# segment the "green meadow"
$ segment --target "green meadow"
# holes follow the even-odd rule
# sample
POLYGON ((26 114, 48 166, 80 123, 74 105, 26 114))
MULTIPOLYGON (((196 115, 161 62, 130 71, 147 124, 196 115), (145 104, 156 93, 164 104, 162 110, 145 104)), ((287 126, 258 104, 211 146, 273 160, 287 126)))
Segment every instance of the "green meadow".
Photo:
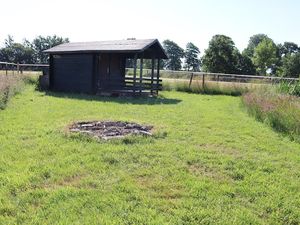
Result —
POLYGON ((24 91, 11 99, 4 110, 0 110, 0 224, 300 224, 300 144, 277 132, 267 125, 259 122, 249 115, 238 97, 219 95, 204 95, 171 91, 163 91, 158 98, 117 98, 36 91, 32 85, 27 85, 24 91), (154 126, 153 137, 129 137, 119 140, 103 141, 68 132, 68 126, 75 121, 91 121, 94 120, 111 120, 135 122, 154 126))

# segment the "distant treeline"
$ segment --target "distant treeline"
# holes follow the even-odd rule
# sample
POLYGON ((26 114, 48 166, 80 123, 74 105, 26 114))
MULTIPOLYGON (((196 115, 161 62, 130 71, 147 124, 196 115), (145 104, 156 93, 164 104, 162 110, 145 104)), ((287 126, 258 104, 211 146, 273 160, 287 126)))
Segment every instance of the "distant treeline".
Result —
POLYGON ((251 36, 247 47, 241 52, 237 49, 234 42, 230 37, 223 35, 216 35, 212 37, 208 47, 201 58, 199 49, 192 43, 188 43, 185 50, 178 46, 175 42, 168 40, 163 41, 163 46, 169 57, 169 60, 164 61, 164 67, 171 70, 186 70, 210 72, 217 73, 240 74, 253 75, 251 74, 264 75, 268 75, 299 78, 300 74, 300 49, 298 45, 292 42, 286 42, 276 45, 273 40, 263 33, 251 36))
POLYGON ((4 47, 0 49, 0 61, 8 62, 21 63, 42 63, 40 64, 48 63, 49 58, 47 54, 43 53, 43 51, 50 48, 63 43, 69 42, 69 39, 56 36, 57 35, 51 36, 45 36, 47 37, 39 36, 37 37, 31 42, 26 39, 22 43, 18 43, 14 41, 13 37, 9 35, 7 39, 4 42, 4 47))
MULTIPOLYGON (((209 44, 202 57, 200 57, 200 49, 194 44, 189 41, 184 49, 171 40, 167 40, 163 41, 163 46, 169 58, 168 60, 164 60, 160 67, 171 70, 178 70, 199 71, 219 73, 240 74, 245 74, 250 75, 254 74, 261 75, 268 75, 288 77, 294 77, 298 78, 300 75, 300 48, 296 43, 290 42, 285 42, 282 44, 275 44, 273 40, 263 33, 251 36, 247 47, 241 52, 237 49, 234 42, 230 37, 223 35, 217 35, 213 36, 209 44)), ((31 42, 25 39, 22 43, 16 43, 11 35, 4 41, 4 47, 0 49, 0 61, 27 63, 48 63, 48 55, 42 52, 59 44, 69 42, 68 38, 59 37, 55 35, 53 36, 39 36, 31 42)), ((151 62, 144 60, 144 68, 151 68, 151 62)))

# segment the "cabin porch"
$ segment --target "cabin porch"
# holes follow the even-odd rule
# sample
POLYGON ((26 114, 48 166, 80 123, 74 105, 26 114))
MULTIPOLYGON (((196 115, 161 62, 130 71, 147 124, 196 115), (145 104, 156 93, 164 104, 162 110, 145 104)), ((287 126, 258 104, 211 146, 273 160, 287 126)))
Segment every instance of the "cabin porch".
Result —
POLYGON ((154 58, 150 59, 151 63, 151 72, 146 75, 143 69, 144 64, 144 60, 148 59, 150 58, 145 58, 141 55, 136 54, 132 57, 133 56, 115 54, 103 55, 98 56, 98 66, 100 74, 99 79, 97 83, 97 94, 99 95, 128 96, 126 95, 132 96, 147 95, 154 96, 158 94, 158 91, 162 89, 162 81, 159 76, 160 66, 160 58, 154 58), (132 73, 127 73, 129 71, 132 73))

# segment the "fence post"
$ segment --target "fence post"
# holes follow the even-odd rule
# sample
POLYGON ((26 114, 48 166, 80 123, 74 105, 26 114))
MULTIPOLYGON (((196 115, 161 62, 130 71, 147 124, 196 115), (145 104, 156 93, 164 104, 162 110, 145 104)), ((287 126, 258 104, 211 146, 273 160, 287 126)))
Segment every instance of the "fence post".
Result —
POLYGON ((7 63, 5 64, 6 76, 8 75, 7 63))
POLYGON ((136 81, 137 67, 137 54, 135 54, 134 57, 134 67, 133 82, 133 92, 135 96, 136 88, 136 81))
POLYGON ((19 74, 19 61, 17 64, 17 74, 19 74))
POLYGON ((194 74, 195 73, 191 73, 191 75, 189 83, 189 89, 191 86, 192 82, 194 74))
POLYGON ((203 72, 202 81, 202 87, 204 91, 205 85, 205 74, 203 72))

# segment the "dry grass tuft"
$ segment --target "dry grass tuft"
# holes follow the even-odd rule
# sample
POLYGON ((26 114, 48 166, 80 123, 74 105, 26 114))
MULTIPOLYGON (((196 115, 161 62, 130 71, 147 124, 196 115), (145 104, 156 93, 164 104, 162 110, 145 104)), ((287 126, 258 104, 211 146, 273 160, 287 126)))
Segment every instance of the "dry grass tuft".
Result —
POLYGON ((298 97, 279 93, 271 89, 256 89, 258 90, 243 95, 242 99, 243 103, 246 107, 249 113, 254 116, 260 121, 266 122, 266 123, 276 130, 286 134, 294 140, 300 141, 300 98, 298 97))
POLYGON ((4 75, 0 75, 0 109, 4 109, 5 108, 7 103, 11 97, 12 96, 20 92, 22 88, 23 84, 22 79, 19 75, 9 76, 4 75))
POLYGON ((171 91, 172 90, 183 92, 194 93, 205 94, 220 95, 224 95, 239 96, 260 85, 262 84, 239 83, 235 82, 219 82, 210 80, 206 80, 203 87, 202 80, 200 79, 194 79, 191 85, 189 85, 189 80, 185 79, 164 79, 163 82, 163 90, 171 91))
POLYGON ((2 70, 1 72, 0 70, 0 109, 4 109, 6 106, 11 97, 21 92, 26 82, 27 83, 33 83, 35 82, 37 77, 35 73, 34 74, 30 73, 18 74, 11 74, 5 75, 2 70))

